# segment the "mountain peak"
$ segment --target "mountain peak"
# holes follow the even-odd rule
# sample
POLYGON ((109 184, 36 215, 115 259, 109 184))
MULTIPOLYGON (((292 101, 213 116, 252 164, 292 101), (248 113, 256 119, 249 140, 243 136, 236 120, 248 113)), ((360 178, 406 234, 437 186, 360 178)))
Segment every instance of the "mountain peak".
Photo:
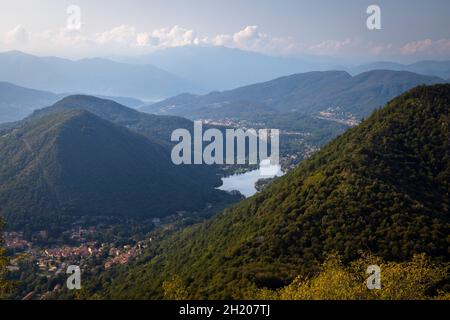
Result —
POLYGON ((37 118, 45 115, 63 110, 80 109, 88 111, 100 117, 111 121, 115 121, 121 118, 128 117, 139 117, 139 112, 135 110, 122 105, 114 101, 87 95, 72 95, 63 98, 51 106, 43 109, 37 110, 29 117, 26 120, 37 118))
POLYGON ((217 177, 199 174, 195 168, 176 166, 171 162, 169 150, 165 147, 123 127, 112 123, 86 110, 73 109, 59 109, 28 120, 19 127, 2 133, 0 140, 0 164, 0 214, 5 217, 11 229, 20 229, 29 224, 38 229, 40 221, 58 221, 65 224, 79 216, 99 216, 141 218, 159 217, 172 214, 179 210, 196 210, 203 209, 206 203, 227 198, 226 193, 214 189, 217 177), (160 201, 164 198, 171 201, 160 201), (20 203, 14 200, 20 198, 20 203))
POLYGON ((126 107, 121 105, 116 102, 112 100, 101 98, 96 97, 91 95, 77 94, 73 94, 75 95, 70 95, 63 98, 54 104, 57 105, 61 105, 70 106, 82 104, 86 104, 99 103, 106 104, 106 103, 110 104, 114 104, 123 107, 127 108, 126 107))

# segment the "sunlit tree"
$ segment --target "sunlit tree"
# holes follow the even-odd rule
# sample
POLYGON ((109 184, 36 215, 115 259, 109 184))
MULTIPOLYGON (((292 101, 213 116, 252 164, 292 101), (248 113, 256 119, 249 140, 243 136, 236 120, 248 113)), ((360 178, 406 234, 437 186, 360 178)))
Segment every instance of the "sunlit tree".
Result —
POLYGON ((170 300, 184 300, 188 299, 188 292, 182 279, 178 276, 174 276, 172 279, 163 283, 164 297, 165 299, 170 300))
POLYGON ((346 266, 340 260, 339 256, 333 254, 328 257, 323 264, 320 272, 312 277, 299 276, 289 285, 278 290, 259 289, 250 293, 248 298, 261 299, 302 300, 353 300, 370 299, 401 300, 450 299, 449 293, 438 287, 447 277, 449 264, 432 263, 425 254, 415 255, 409 262, 385 262, 379 258, 367 255, 346 266), (366 270, 368 265, 379 265, 381 272, 381 288, 369 290, 367 286, 367 277, 366 270))

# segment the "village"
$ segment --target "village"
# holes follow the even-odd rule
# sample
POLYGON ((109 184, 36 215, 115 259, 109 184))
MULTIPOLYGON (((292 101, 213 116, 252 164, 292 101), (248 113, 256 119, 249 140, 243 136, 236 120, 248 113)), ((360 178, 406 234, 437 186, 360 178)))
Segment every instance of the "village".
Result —
POLYGON ((4 244, 10 255, 10 263, 8 267, 9 271, 20 271, 20 262, 24 259, 31 260, 39 269, 43 274, 48 275, 59 273, 64 265, 72 264, 83 265, 88 260, 94 258, 101 261, 104 269, 108 269, 117 264, 127 264, 138 257, 146 246, 143 241, 139 241, 133 244, 127 244, 119 246, 109 243, 89 240, 84 236, 95 231, 94 226, 87 229, 79 227, 70 231, 72 240, 76 241, 77 245, 70 245, 66 244, 56 245, 46 248, 42 248, 23 238, 23 232, 3 232, 4 244))

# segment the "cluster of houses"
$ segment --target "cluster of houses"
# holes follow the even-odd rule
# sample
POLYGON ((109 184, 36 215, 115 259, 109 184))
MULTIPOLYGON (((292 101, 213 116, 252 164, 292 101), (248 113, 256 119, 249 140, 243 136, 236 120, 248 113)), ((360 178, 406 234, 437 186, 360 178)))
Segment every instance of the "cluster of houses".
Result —
MULTIPOLYGON (((96 241, 86 241, 85 235, 94 233, 94 229, 88 229, 79 228, 71 231, 70 239, 80 242, 79 245, 60 245, 44 249, 33 247, 32 243, 23 238, 23 232, 4 232, 2 235, 5 247, 14 253, 14 258, 12 258, 8 267, 12 271, 19 271, 19 256, 30 258, 34 261, 41 271, 45 272, 58 273, 62 266, 69 263, 80 264, 90 258, 95 258, 104 259, 103 264, 105 270, 117 264, 126 264, 138 257, 146 246, 143 242, 139 242, 135 245, 125 245, 120 247, 116 247, 112 244, 100 243, 96 241)), ((154 225, 160 224, 160 220, 155 218, 154 225)))

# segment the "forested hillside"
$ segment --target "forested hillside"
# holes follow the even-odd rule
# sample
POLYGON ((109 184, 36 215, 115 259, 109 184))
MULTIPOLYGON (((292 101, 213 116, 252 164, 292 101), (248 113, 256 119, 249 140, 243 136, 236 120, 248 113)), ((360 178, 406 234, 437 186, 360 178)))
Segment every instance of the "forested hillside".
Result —
POLYGON ((118 269, 94 279, 85 293, 89 296, 109 298, 163 298, 163 282, 177 276, 184 283, 190 298, 242 298, 248 290, 265 287, 278 288, 286 285, 299 275, 307 275, 317 272, 328 253, 338 252, 345 264, 360 257, 361 252, 370 253, 388 261, 407 261, 416 253, 428 254, 434 261, 448 261, 450 159, 449 154, 449 126, 450 84, 418 87, 398 97, 358 126, 349 130, 262 192, 238 204, 206 222, 172 234, 163 233, 154 238, 146 255, 134 266, 118 269))
POLYGON ((51 225, 62 225, 65 218, 84 216, 117 216, 126 218, 137 217, 153 218, 175 214, 177 210, 196 210, 204 208, 209 203, 228 197, 227 193, 213 189, 221 182, 216 176, 206 171, 199 170, 194 167, 174 165, 170 158, 170 151, 164 146, 136 133, 98 117, 86 110, 65 110, 27 121, 20 127, 4 132, 0 138, 0 215, 6 218, 9 228, 22 230, 25 228, 39 230, 50 228, 51 225))

